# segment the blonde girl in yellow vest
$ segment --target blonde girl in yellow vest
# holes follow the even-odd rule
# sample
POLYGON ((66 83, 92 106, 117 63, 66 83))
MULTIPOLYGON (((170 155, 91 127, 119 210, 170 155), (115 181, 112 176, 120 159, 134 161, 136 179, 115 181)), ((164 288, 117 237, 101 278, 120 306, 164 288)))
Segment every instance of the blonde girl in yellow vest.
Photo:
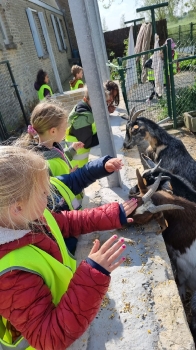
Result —
MULTIPOLYGON (((125 259, 119 256, 125 251, 124 239, 114 235, 101 246, 97 239, 87 259, 81 263, 76 270, 76 260, 67 252, 62 235, 77 233, 77 224, 82 233, 87 233, 93 226, 96 219, 93 212, 89 221, 90 227, 85 226, 85 219, 75 224, 76 218, 71 222, 72 211, 53 215, 46 208, 48 195, 50 195, 50 188, 47 165, 43 157, 32 151, 11 146, 0 147, 0 348, 5 350, 16 349, 30 350, 37 349, 47 350, 52 349, 64 350, 83 334, 96 315, 109 285, 111 272, 119 266, 125 259), (68 213, 70 220, 65 218, 68 213)), ((129 214, 135 209, 137 205, 131 204, 129 214)), ((97 225, 101 224, 97 218, 97 225)))
POLYGON ((60 103, 53 101, 43 101, 38 104, 34 109, 31 115, 30 122, 28 129, 28 134, 20 139, 18 143, 25 146, 31 145, 34 146, 35 150, 43 154, 44 158, 47 160, 49 167, 51 176, 59 176, 64 174, 68 174, 74 170, 71 165, 71 161, 76 152, 79 148, 83 147, 83 143, 79 142, 73 143, 68 150, 64 152, 61 142, 65 136, 65 132, 67 125, 67 113, 60 103))

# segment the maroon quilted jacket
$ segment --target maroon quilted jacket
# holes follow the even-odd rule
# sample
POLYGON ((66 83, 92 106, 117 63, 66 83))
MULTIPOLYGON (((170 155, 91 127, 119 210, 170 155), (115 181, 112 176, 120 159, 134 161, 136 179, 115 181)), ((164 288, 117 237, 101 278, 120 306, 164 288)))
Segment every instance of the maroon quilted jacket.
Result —
MULTIPOLYGON (((30 345, 36 349, 53 350, 64 350, 78 338, 82 335, 96 315, 100 306, 103 297, 107 291, 110 280, 110 277, 106 276, 83 261, 77 269, 67 291, 62 297, 60 302, 56 307, 52 302, 52 297, 50 291, 40 276, 23 271, 17 270, 6 273, 0 277, 0 314, 10 321, 11 325, 27 339, 30 345)), ((119 206, 116 202, 95 208, 89 210, 64 212, 58 214, 54 212, 54 217, 58 223, 64 237, 75 236, 86 233, 95 231, 108 230, 121 227, 119 219, 119 206)), ((59 249, 56 243, 50 237, 43 233, 25 232, 21 238, 16 239, 13 235, 24 231, 15 231, 11 230, 9 235, 4 228, 0 228, 0 258, 10 251, 28 244, 32 244, 46 251, 58 260, 62 261, 59 249), (7 240, 3 242, 6 236, 7 240)))

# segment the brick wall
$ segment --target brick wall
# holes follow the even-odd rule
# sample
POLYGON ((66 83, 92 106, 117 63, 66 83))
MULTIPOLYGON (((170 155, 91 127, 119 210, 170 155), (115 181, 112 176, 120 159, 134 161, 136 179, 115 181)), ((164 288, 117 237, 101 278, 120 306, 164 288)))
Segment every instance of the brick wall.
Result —
POLYGON ((85 88, 81 88, 81 89, 69 91, 67 91, 62 94, 58 94, 53 96, 53 98, 59 102, 61 102, 67 111, 69 113, 70 113, 74 106, 80 101, 81 101, 84 96, 84 94, 86 89, 85 88))
MULTIPOLYGON (((32 109, 38 101, 37 94, 34 88, 34 82, 36 77, 37 71, 41 68, 48 72, 51 86, 53 91, 57 91, 57 87, 50 59, 49 58, 38 58, 31 31, 26 13, 26 8, 30 8, 44 13, 45 20, 57 66, 62 84, 70 75, 70 67, 68 59, 71 59, 71 51, 65 26, 64 28, 67 47, 67 51, 60 52, 58 48, 55 35, 50 16, 52 13, 60 18, 64 24, 63 16, 55 14, 49 10, 43 8, 32 3, 27 0, 0 0, 0 15, 3 16, 10 43, 10 47, 6 47, 1 36, 0 37, 1 42, 0 51, 0 61, 5 60, 9 60, 18 87, 23 104, 28 115, 29 115, 32 109)), ((9 131, 16 129, 24 123, 20 107, 17 99, 7 70, 5 65, 0 65, 0 94, 1 98, 0 111, 2 116, 9 131)))

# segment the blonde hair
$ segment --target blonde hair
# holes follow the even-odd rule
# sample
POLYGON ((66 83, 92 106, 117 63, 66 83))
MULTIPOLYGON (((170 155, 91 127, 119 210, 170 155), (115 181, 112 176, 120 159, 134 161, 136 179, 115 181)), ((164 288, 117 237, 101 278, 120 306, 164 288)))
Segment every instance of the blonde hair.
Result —
MULTIPOLYGON (((45 190, 49 193, 50 186, 48 173, 47 164, 43 157, 30 150, 13 146, 0 146, 0 220, 6 212, 9 213, 9 209, 12 204, 19 202, 27 202, 32 201, 32 209, 36 214, 36 194, 41 193, 45 190)), ((29 223, 28 223, 26 218, 24 218, 24 225, 27 227, 29 223)), ((12 224, 10 221, 10 225, 12 224)))
MULTIPOLYGON (((31 115, 30 121, 31 125, 34 130, 38 135, 42 135, 47 131, 54 127, 56 128, 60 127, 60 126, 63 121, 68 119, 68 114, 61 103, 55 101, 49 100, 51 101, 44 101, 37 104, 33 111, 31 115)), ((15 143, 15 145, 23 147, 27 147, 35 137, 35 134, 32 132, 23 134, 15 143)))

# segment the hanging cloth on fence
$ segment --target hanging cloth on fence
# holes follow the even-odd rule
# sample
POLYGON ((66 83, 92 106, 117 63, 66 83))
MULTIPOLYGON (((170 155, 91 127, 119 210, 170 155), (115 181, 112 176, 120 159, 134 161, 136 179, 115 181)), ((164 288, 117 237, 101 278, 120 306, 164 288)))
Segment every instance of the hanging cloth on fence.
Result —
MULTIPOLYGON (((141 53, 150 49, 150 44, 152 33, 152 27, 151 23, 142 23, 140 30, 137 37, 135 49, 135 53, 141 53)), ((148 58, 147 55, 143 55, 137 58, 137 60, 138 62, 140 58, 141 60, 141 65, 142 69, 141 78, 142 83, 145 83, 147 79, 147 72, 144 66, 145 63, 148 58)))
MULTIPOLYGON (((155 51, 153 55, 153 64, 155 83, 155 90, 158 95, 161 96, 163 95, 164 87, 164 81, 163 68, 164 62, 161 56, 161 51, 155 51)), ((154 49, 159 48, 159 36, 156 34, 155 33, 154 49)))
MULTIPOLYGON (((126 90, 128 98, 129 100, 132 90, 135 89, 138 85, 138 79, 137 74, 136 61, 135 57, 127 60, 126 69, 126 90)), ((128 42, 128 56, 130 56, 134 55, 134 47, 133 30, 133 26, 130 27, 128 42)))

